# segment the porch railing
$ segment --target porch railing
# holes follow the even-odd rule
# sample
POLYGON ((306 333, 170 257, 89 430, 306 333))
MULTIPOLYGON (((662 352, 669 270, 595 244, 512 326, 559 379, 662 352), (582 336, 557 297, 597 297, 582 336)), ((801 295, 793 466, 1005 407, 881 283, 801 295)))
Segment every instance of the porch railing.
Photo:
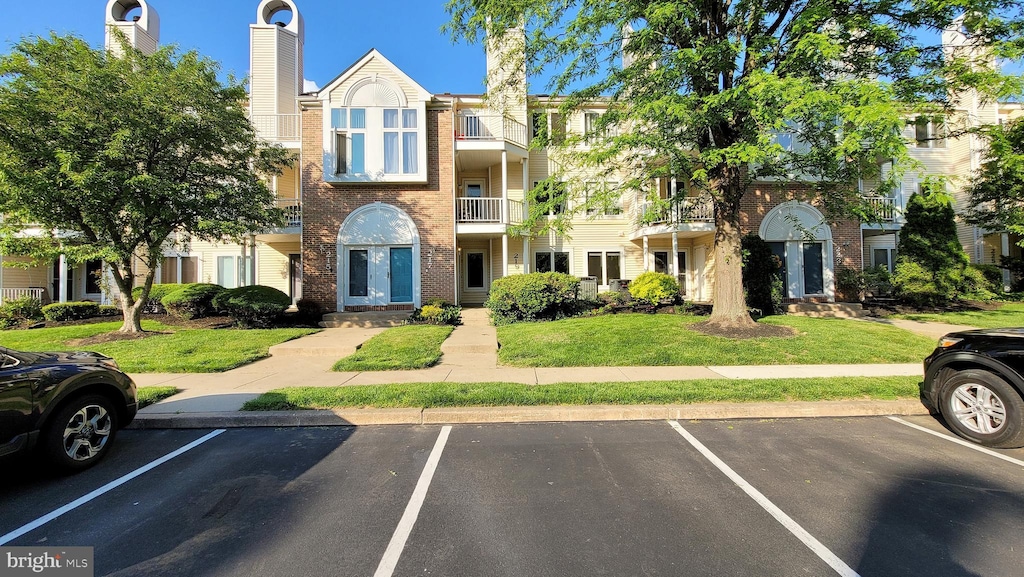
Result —
POLYGON ((896 198, 877 196, 867 196, 866 198, 874 214, 878 215, 882 222, 894 222, 899 214, 899 210, 896 204, 896 198))
POLYGON ((504 117, 498 114, 478 114, 460 113, 457 118, 456 133, 456 140, 483 141, 491 141, 504 140, 525 148, 528 144, 527 129, 525 125, 513 119, 504 117))
POLYGON ((300 139, 301 118, 299 114, 268 114, 266 115, 252 115, 250 119, 259 137, 265 140, 273 142, 286 141, 296 141, 300 139))
POLYGON ((482 197, 458 197, 456 201, 456 210, 458 222, 467 223, 484 223, 517 224, 522 222, 523 214, 523 202, 497 197, 492 198, 482 197), (507 214, 503 215, 501 206, 505 202, 509 203, 507 214))
POLYGON ((31 297, 42 302, 45 289, 43 288, 4 288, 0 290, 0 303, 25 297, 31 297))
POLYGON ((649 201, 640 203, 636 216, 637 226, 646 226, 658 224, 677 224, 695 222, 714 222, 714 210, 712 200, 706 197, 688 197, 680 201, 668 204, 649 201))
POLYGON ((284 199, 280 198, 276 200, 277 207, 283 210, 285 214, 285 228, 301 227, 302 222, 301 215, 301 199, 284 199))

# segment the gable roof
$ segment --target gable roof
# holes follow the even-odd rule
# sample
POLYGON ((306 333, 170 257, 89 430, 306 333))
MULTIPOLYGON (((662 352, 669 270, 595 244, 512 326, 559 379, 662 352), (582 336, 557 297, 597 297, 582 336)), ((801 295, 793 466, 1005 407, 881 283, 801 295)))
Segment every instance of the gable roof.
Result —
POLYGON ((331 92, 351 78, 368 63, 376 58, 384 63, 387 68, 416 91, 419 100, 429 101, 433 95, 421 86, 384 56, 375 47, 370 50, 328 83, 317 92, 319 99, 328 100, 331 92))

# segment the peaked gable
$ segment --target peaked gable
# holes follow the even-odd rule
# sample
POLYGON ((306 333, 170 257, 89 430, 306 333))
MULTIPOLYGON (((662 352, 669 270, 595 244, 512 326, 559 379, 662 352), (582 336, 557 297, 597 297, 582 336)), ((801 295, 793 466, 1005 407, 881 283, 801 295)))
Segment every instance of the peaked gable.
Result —
POLYGON ((352 104, 374 106, 407 106, 413 102, 427 102, 433 96, 375 49, 371 50, 319 91, 318 99, 336 105, 347 106, 352 104))

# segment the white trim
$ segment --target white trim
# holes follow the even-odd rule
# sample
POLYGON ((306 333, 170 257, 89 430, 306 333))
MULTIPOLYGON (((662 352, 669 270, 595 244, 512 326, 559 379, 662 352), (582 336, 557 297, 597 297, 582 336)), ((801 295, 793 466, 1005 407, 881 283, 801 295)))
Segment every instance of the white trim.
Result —
MULTIPOLYGON (((358 208, 347 216, 338 231, 336 243, 336 289, 337 307, 340 312, 345 310, 347 279, 348 248, 371 247, 375 250, 408 247, 412 249, 412 266, 413 300, 411 304, 416 308, 421 307, 421 275, 420 236, 414 220, 403 209, 377 201, 358 208), (391 218, 390 226, 380 219, 383 218, 391 218)), ((385 292, 380 302, 351 303, 351 306, 386 306, 392 304, 407 304, 403 302, 395 303, 390 302, 389 290, 385 292)))

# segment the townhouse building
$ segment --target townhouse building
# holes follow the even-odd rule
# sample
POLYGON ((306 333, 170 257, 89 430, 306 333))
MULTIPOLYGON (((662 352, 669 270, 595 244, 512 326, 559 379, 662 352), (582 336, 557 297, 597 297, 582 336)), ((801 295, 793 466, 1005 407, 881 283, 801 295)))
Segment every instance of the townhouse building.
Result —
MULTIPOLYGON (((429 92, 374 48, 317 90, 307 91, 303 77, 304 21, 296 0, 261 0, 250 25, 250 119, 261 138, 290 150, 293 162, 270 183, 288 217, 285 227, 251 236, 242 243, 186 242, 166 251, 157 282, 213 282, 227 287, 261 283, 318 303, 327 311, 410 310, 436 298, 467 305, 483 304, 494 279, 519 273, 554 271, 592 278, 600 291, 650 270, 676 275, 687 301, 710 302, 713 293, 715 221, 711 205, 682 175, 651 180, 647 193, 623 192, 619 201, 576 214, 570 235, 518 229, 529 209, 530 191, 555 174, 572 175, 565 204, 551 207, 552 217, 600 188, 619 189, 622 178, 592 177, 563 164, 552 150, 529 146, 540 129, 559 134, 585 134, 603 111, 601 102, 564 118, 555 98, 528 94, 525 69, 502 57, 507 43, 486 41, 489 94, 463 95, 429 92), (655 199, 682 199, 668 205, 655 199)), ((785 296, 791 301, 834 301, 836 268, 892 267, 906 201, 928 174, 952 175, 951 191, 959 204, 967 202, 962 187, 979 162, 983 144, 974 137, 944 138, 945 119, 925 116, 907 119, 906 140, 921 169, 907 174, 899 190, 883 195, 864 185, 862 193, 881 208, 882 222, 829 221, 816 205, 796 200, 803 185, 798 182, 756 182, 742 202, 741 228, 766 240, 784 264, 785 296)), ((61 264, 2 270, 0 281, 4 298, 30 293, 51 300, 104 300, 102 263, 87 263, 70 268, 61 264)), ((106 18, 107 31, 117 27, 141 50, 155 49, 159 40, 159 18, 148 0, 108 0, 106 18)), ((961 225, 959 238, 974 263, 997 263, 1002 255, 1020 256, 1017 237, 961 225)), ((963 122, 978 124, 1006 121, 1022 113, 1019 104, 989 104, 967 97, 958 113, 963 122)), ((950 48, 964 41, 957 27, 951 27, 942 38, 950 48)))

